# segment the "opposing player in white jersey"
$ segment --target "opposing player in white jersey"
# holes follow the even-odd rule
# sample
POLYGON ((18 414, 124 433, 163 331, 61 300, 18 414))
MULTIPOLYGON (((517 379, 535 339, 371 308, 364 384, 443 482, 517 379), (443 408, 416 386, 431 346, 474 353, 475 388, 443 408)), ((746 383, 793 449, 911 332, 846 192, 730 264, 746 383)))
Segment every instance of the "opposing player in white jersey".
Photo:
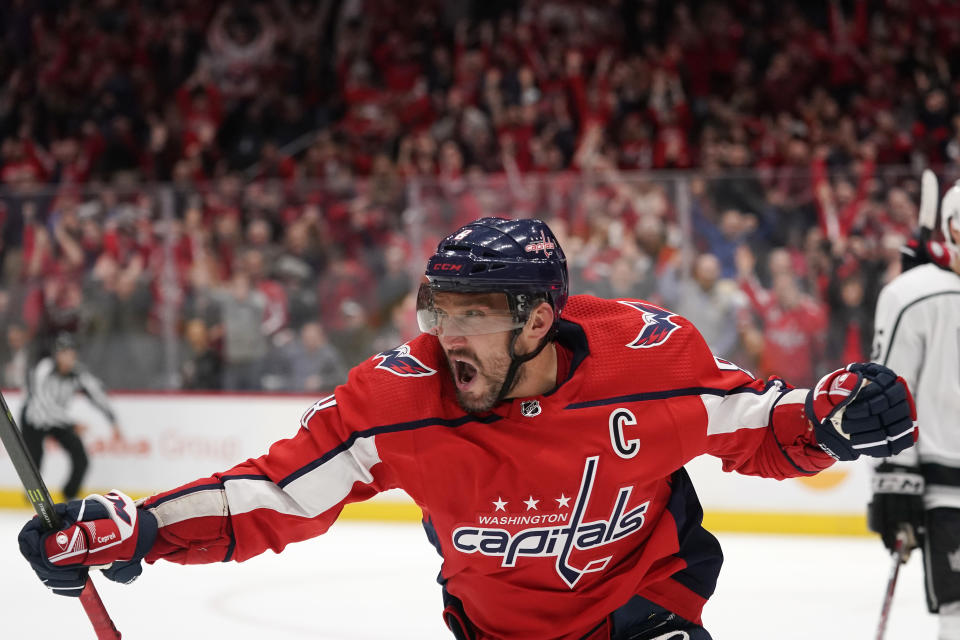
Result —
POLYGON ((884 287, 879 296, 876 311, 873 360, 900 372, 914 393, 922 435, 917 446, 878 464, 873 484, 873 498, 868 508, 869 528, 880 534, 887 549, 900 552, 904 559, 913 547, 922 546, 928 608, 940 616, 939 640, 960 640, 960 279, 958 261, 960 254, 960 181, 945 194, 941 206, 942 228, 946 242, 922 244, 928 261, 919 265, 904 258, 904 272, 884 287), (898 535, 902 546, 897 548, 898 535))

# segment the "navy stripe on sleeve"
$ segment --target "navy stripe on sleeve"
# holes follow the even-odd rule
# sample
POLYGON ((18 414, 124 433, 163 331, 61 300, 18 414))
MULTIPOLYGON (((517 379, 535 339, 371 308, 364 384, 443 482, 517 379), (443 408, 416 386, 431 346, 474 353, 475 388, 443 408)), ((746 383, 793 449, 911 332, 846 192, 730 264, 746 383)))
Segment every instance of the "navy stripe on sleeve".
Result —
POLYGON ((454 419, 432 418, 379 426, 364 430, 354 432, 343 442, 279 481, 277 485, 282 488, 325 463, 337 455, 350 448, 357 439, 392 433, 415 430, 428 427, 435 426, 454 428, 473 423, 489 424, 502 420, 501 416, 494 414, 484 416, 466 415, 454 419))

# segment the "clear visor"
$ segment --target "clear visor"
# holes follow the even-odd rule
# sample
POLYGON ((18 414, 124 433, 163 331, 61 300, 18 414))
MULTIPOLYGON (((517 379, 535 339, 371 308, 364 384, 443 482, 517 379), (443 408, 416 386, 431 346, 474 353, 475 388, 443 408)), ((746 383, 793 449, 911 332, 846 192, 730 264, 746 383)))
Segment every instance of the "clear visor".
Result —
POLYGON ((511 311, 491 308, 483 294, 475 294, 476 304, 470 303, 467 296, 446 308, 438 308, 434 301, 434 291, 425 283, 420 286, 417 299, 417 319, 420 332, 451 337, 492 334, 508 331, 522 327, 525 323, 517 319, 511 311))

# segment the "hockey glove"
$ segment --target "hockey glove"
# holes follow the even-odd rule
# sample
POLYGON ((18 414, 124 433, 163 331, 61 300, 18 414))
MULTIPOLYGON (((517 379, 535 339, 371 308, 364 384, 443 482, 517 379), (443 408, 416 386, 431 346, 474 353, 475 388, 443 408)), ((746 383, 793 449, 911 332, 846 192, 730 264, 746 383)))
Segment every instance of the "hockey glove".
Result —
POLYGON ((924 241, 918 231, 900 248, 902 271, 906 271, 914 267, 931 262, 943 269, 951 270, 954 256, 948 244, 932 240, 924 241))
POLYGON ((807 395, 805 405, 806 414, 813 424, 819 446, 837 460, 856 460, 861 454, 881 458, 891 456, 913 445, 917 441, 916 414, 912 396, 905 382, 887 367, 874 363, 855 363, 824 376, 807 395))
POLYGON ((924 491, 924 479, 916 468, 900 466, 885 462, 876 468, 872 483, 873 497, 868 506, 868 525, 870 529, 881 536, 884 546, 892 553, 895 549, 897 535, 902 529, 906 534, 906 548, 901 550, 906 555, 918 544, 924 515, 923 495, 924 491))
POLYGON ((157 535, 157 522, 152 513, 138 509, 129 497, 118 491, 113 491, 103 496, 94 494, 81 501, 77 500, 55 505, 55 509, 62 521, 62 529, 48 532, 36 516, 23 527, 18 538, 21 552, 44 584, 59 595, 79 596, 86 581, 88 567, 101 568, 106 577, 117 582, 128 583, 136 579, 142 571, 141 561, 151 547, 157 535))

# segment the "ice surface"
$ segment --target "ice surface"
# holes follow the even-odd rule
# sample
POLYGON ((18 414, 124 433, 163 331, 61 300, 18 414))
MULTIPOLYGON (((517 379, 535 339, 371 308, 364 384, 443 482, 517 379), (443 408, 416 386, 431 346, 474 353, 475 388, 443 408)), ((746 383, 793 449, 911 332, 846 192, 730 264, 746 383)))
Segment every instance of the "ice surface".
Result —
MULTIPOLYGON (((292 545, 279 555, 268 553, 248 562, 186 567, 164 563, 146 567, 143 576, 132 586, 117 585, 97 576, 96 585, 123 637, 130 640, 176 638, 250 640, 382 640, 399 638, 451 640, 440 620, 440 590, 435 580, 440 560, 418 525, 341 522, 318 539, 292 545)), ((889 566, 888 557, 876 538, 785 537, 721 534, 726 560, 717 591, 704 611, 704 621, 716 640, 873 640, 889 566)), ((16 551, 16 534, 30 512, 2 511, 0 515, 0 596, 3 614, 0 636, 3 640, 35 639, 40 629, 47 633, 52 626, 75 638, 94 637, 78 601, 49 594, 16 551)), ((917 552, 901 572, 886 640, 935 639, 936 619, 925 610, 920 556, 917 552)))

